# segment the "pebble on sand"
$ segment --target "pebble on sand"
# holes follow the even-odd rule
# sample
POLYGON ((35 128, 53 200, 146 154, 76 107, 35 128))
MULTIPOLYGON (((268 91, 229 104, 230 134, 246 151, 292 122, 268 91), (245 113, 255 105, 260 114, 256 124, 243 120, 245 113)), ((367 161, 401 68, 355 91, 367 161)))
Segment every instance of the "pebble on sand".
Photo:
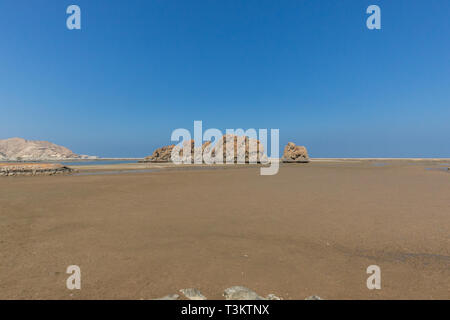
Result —
POLYGON ((180 296, 177 294, 169 294, 171 295, 167 295, 161 298, 154 299, 157 300, 178 300, 180 296))
POLYGON ((190 300, 207 300, 207 299, 198 289, 192 288, 188 288, 186 289, 181 289, 180 291, 184 296, 190 300))
POLYGON ((315 295, 311 296, 308 297, 304 299, 306 300, 324 300, 320 297, 315 295))
POLYGON ((253 291, 247 288, 240 286, 234 286, 224 290, 223 296, 224 296, 226 300, 266 300, 253 291))

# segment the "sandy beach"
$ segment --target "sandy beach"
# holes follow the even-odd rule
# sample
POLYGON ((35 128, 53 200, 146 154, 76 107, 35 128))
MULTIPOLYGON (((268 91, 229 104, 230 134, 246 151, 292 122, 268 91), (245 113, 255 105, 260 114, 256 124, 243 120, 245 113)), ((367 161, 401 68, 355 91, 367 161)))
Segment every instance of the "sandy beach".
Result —
POLYGON ((450 299, 450 183, 449 160, 321 160, 305 164, 283 164, 275 176, 260 176, 258 166, 194 167, 182 168, 171 165, 146 163, 103 166, 78 166, 79 174, 71 175, 0 178, 0 299, 153 299, 191 287, 197 288, 210 299, 220 299, 224 288, 241 284, 263 295, 273 293, 284 299, 301 299, 316 294, 326 299, 450 299), (71 291, 66 288, 66 268, 70 265, 80 265, 82 276, 82 289, 71 291), (370 265, 381 266, 382 290, 368 290, 366 268, 370 265))

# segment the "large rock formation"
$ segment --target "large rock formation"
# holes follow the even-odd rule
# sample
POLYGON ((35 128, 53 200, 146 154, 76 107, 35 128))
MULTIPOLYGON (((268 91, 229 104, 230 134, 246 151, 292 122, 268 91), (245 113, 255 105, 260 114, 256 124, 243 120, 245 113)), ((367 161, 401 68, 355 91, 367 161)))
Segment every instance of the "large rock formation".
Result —
POLYGON ((65 174, 74 172, 74 170, 70 168, 64 166, 60 164, 31 163, 24 163, 16 164, 4 163, 0 165, 0 176, 7 176, 30 175, 48 175, 65 174))
POLYGON ((284 162, 288 162, 305 163, 310 161, 309 158, 306 148, 303 146, 296 146, 293 142, 289 142, 286 146, 284 150, 282 161, 284 162))
POLYGON ((247 137, 248 136, 239 136, 228 134, 222 137, 217 143, 212 152, 212 157, 216 157, 222 153, 223 161, 224 163, 228 161, 232 163, 247 163, 251 162, 264 163, 268 161, 267 157, 264 153, 264 149, 262 145, 259 140, 247 137), (230 146, 226 144, 230 142, 234 143, 230 146))
POLYGON ((170 162, 171 160, 171 155, 172 151, 175 146, 176 145, 171 145, 167 146, 164 146, 155 150, 151 156, 148 156, 138 162, 170 162))
POLYGON ((201 147, 195 147, 194 140, 184 141, 181 147, 173 145, 166 146, 156 149, 152 155, 145 158, 142 162, 172 162, 172 151, 178 156, 178 161, 185 163, 189 163, 188 158, 190 156, 190 163, 226 163, 228 158, 228 163, 246 163, 253 162, 258 163, 262 162, 264 163, 268 161, 267 157, 264 153, 264 149, 259 140, 250 138, 246 136, 238 136, 229 134, 223 136, 213 147, 210 141, 205 142, 201 147), (184 152, 184 150, 190 150, 190 155, 184 152), (229 142, 233 145, 228 146, 229 142))
POLYGON ((46 160, 84 159, 97 158, 83 155, 77 155, 67 148, 45 141, 37 141, 27 140, 20 138, 9 138, 11 139, 0 140, 0 160, 19 161, 46 160))
POLYGON ((195 148, 195 143, 193 139, 189 141, 184 141, 182 147, 180 148, 174 145, 164 146, 155 150, 152 155, 145 158, 138 162, 172 162, 172 153, 175 147, 176 149, 177 147, 179 159, 183 161, 187 160, 188 154, 184 155, 184 150, 186 149, 190 150, 191 160, 192 163, 195 156, 195 149, 201 149, 201 152, 196 153, 199 155, 203 154, 203 150, 211 144, 208 142, 204 143, 201 148, 195 148))

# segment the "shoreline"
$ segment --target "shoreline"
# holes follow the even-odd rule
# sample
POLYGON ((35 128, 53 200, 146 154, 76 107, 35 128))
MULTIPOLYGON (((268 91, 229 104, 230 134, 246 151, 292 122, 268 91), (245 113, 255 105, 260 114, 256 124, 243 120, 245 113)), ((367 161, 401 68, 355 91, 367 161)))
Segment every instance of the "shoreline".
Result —
MULTIPOLYGON (((12 166, 17 165, 25 165, 30 164, 35 165, 60 164, 69 168, 73 169, 77 172, 108 171, 119 171, 123 171, 127 173, 158 169, 159 170, 205 170, 254 168, 258 168, 269 165, 260 163, 248 164, 250 163, 240 164, 233 163, 215 164, 177 164, 170 162, 142 162, 131 160, 122 160, 131 162, 115 163, 106 163, 109 161, 121 161, 119 160, 99 159, 95 161, 88 160, 72 161, 68 166, 66 161, 12 162, 0 162, 0 165, 8 165, 12 166), (77 165, 78 161, 81 164, 77 165)), ((279 159, 269 159, 274 162, 278 160, 281 170, 285 167, 292 166, 300 168, 309 166, 326 165, 363 166, 367 165, 371 167, 401 166, 408 165, 414 165, 418 166, 422 165, 428 169, 445 167, 450 167, 450 159, 444 158, 349 158, 313 158, 307 163, 283 162, 279 159)))

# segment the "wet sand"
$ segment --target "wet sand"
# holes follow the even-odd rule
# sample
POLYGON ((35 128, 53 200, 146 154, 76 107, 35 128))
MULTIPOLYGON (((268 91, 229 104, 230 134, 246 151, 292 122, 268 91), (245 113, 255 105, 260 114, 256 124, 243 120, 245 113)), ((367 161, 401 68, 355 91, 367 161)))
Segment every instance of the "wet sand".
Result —
POLYGON ((0 299, 153 299, 191 287, 197 288, 210 299, 220 299, 224 289, 236 285, 246 286, 264 296, 271 292, 285 299, 302 299, 311 295, 318 295, 326 299, 450 299, 450 172, 444 171, 450 160, 328 160, 324 159, 305 164, 284 164, 276 176, 260 176, 258 166, 228 166, 224 168, 176 168, 162 164, 127 164, 76 168, 82 173, 105 171, 100 175, 79 175, 0 178, 0 299), (366 286, 366 267, 374 264, 381 267, 382 290, 368 290, 366 286), (66 268, 70 265, 81 266, 82 289, 71 291, 66 288, 66 268), (114 174, 110 171, 127 171, 122 174, 114 174), (152 169, 148 172, 131 172, 152 169))

